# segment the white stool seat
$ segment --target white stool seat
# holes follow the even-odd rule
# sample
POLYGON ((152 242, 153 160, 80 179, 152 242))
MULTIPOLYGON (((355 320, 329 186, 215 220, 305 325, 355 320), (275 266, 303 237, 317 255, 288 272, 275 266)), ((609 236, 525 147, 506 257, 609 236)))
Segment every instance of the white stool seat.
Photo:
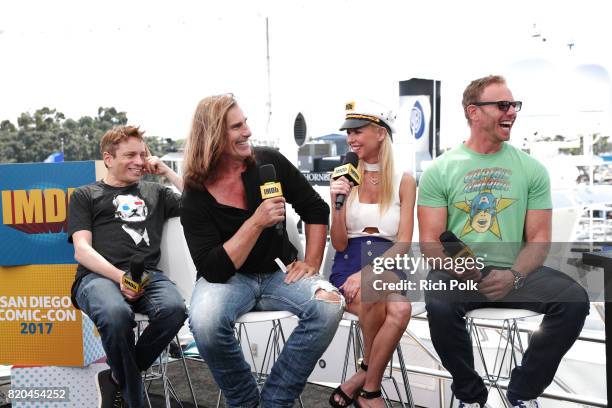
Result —
POLYGON ((411 316, 416 316, 421 314, 425 312, 426 308, 425 307, 425 303, 423 302, 413 302, 412 305, 412 309, 411 316))
POLYGON ((342 319, 345 320, 354 321, 358 321, 359 319, 359 317, 358 316, 351 313, 344 311, 342 319))
POLYGON ((540 313, 529 310, 523 309, 501 308, 482 308, 478 309, 472 310, 466 313, 466 318, 479 319, 494 320, 498 320, 519 319, 536 316, 540 315, 540 313))
POLYGON ((294 314, 288 311, 251 311, 239 316, 235 323, 251 323, 278 320, 294 316, 294 314))

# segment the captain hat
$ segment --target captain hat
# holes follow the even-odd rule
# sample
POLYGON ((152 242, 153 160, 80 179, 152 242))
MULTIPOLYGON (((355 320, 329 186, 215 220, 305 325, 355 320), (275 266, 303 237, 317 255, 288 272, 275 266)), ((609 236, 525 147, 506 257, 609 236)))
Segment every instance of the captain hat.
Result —
POLYGON ((345 103, 345 120, 340 129, 338 130, 356 129, 371 124, 375 124, 386 128, 390 137, 392 137, 393 129, 393 125, 396 115, 388 108, 372 100, 365 99, 365 100, 352 101, 345 103))

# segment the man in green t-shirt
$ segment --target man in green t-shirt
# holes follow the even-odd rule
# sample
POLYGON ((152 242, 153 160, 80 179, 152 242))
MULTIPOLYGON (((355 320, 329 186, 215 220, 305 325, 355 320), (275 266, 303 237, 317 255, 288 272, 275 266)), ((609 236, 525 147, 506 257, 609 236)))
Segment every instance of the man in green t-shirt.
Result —
POLYGON ((502 76, 489 76, 472 81, 464 91, 462 105, 471 132, 466 142, 441 156, 422 176, 419 184, 418 215, 421 249, 429 259, 446 259, 439 236, 448 230, 473 249, 484 268, 467 270, 432 268, 427 280, 444 283, 446 290, 426 291, 426 303, 432 342, 445 367, 453 376, 452 389, 464 408, 482 408, 487 401, 487 388, 474 367, 472 348, 463 317, 467 311, 483 307, 501 307, 533 310, 545 315, 539 330, 533 334, 521 365, 513 370, 506 397, 514 407, 539 407, 537 398, 552 381, 561 359, 579 335, 590 307, 585 290, 569 277, 543 265, 551 238, 552 206, 548 173, 542 165, 530 156, 507 143, 513 125, 522 104, 514 99, 502 76), (476 289, 450 293, 451 281, 477 281, 476 289))

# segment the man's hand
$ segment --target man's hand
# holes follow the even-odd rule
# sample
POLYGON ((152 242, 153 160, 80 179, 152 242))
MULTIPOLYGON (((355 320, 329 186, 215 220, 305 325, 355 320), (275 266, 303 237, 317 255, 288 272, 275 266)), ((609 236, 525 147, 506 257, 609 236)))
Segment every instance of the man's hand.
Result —
POLYGON ((264 229, 270 227, 283 221, 285 216, 285 199, 282 197, 274 197, 263 201, 259 206, 251 217, 252 222, 259 228, 264 229))
POLYGON ((147 156, 143 164, 143 168, 142 172, 165 177, 171 183, 176 187, 179 192, 183 192, 183 180, 168 166, 159 158, 155 156, 151 156, 149 151, 147 147, 147 156))
POLYGON ((343 290, 345 298, 347 303, 351 303, 356 296, 358 296, 359 292, 361 288, 361 272, 358 272, 351 275, 340 288, 343 290))
POLYGON ((514 287, 514 276, 510 270, 503 270, 493 269, 478 285, 478 290, 490 300, 499 300, 506 296, 514 287))
POLYGON ((120 288, 121 292, 126 299, 130 302, 133 302, 137 300, 143 295, 144 291, 136 292, 127 287, 123 285, 123 280, 120 280, 119 285, 120 283, 120 288))
POLYGON ((143 168, 144 172, 156 175, 166 176, 170 169, 159 157, 153 156, 147 156, 143 168))
POLYGON ((307 263, 302 261, 296 260, 287 266, 287 275, 284 281, 285 283, 290 284, 299 280, 304 277, 309 277, 314 275, 319 272, 312 266, 307 263))

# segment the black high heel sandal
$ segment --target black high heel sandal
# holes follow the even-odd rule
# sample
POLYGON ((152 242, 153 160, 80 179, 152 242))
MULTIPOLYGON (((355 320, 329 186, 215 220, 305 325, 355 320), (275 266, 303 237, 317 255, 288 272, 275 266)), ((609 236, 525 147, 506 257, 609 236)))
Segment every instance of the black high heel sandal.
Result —
POLYGON ((360 408, 362 407, 360 403, 358 401, 358 396, 359 397, 363 398, 368 400, 373 399, 380 397, 382 397, 382 393, 380 389, 376 391, 367 391, 363 389, 360 389, 357 394, 357 396, 354 401, 354 404, 356 408, 360 408))
MULTIPOLYGON (((341 386, 337 386, 333 391, 329 399, 329 404, 334 408, 346 408, 350 406, 356 401, 345 393, 341 388, 341 386), (339 401, 336 401, 336 396, 338 396, 343 400, 339 401)), ((367 371, 368 367, 362 360, 359 365, 363 371, 367 371)))

